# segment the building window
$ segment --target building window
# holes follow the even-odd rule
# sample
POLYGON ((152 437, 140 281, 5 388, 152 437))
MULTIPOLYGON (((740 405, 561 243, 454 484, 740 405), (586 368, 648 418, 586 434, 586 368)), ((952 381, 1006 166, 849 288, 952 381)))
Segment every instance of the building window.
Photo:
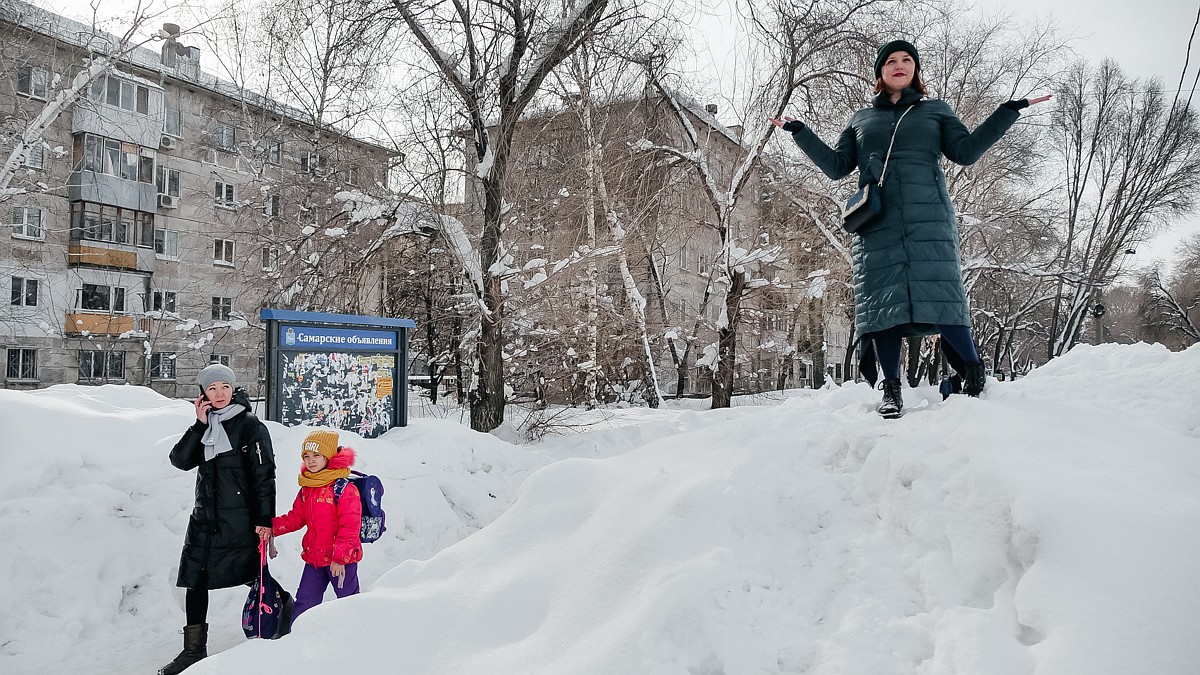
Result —
POLYGON ((38 302, 39 281, 35 279, 30 279, 12 276, 11 293, 11 305, 20 306, 37 306, 38 302))
POLYGON ((119 380, 124 379, 124 364, 125 356, 124 352, 112 352, 89 350, 79 350, 79 379, 84 380, 119 380))
POLYGON ((269 247, 263 247, 262 252, 262 271, 273 271, 278 263, 279 254, 278 249, 269 247))
POLYGON ((689 254, 688 245, 683 245, 680 250, 678 256, 679 268, 682 270, 686 270, 690 269, 689 258, 689 254))
POLYGON ((228 297, 224 297, 212 296, 212 319, 218 321, 226 321, 230 320, 232 309, 232 298, 228 297))
POLYGON ((24 166, 31 168, 45 168, 45 145, 43 140, 40 138, 34 141, 30 146, 24 160, 24 166))
POLYGON ((151 310, 156 312, 175 313, 177 306, 177 293, 168 291, 152 291, 152 299, 151 310))
POLYGON ((258 381, 265 382, 267 378, 267 360, 265 356, 258 356, 258 381))
POLYGON ((280 165, 282 162, 282 149, 283 145, 281 141, 273 138, 264 138, 258 143, 268 163, 274 165, 280 165))
POLYGON ((327 158, 322 154, 313 152, 309 152, 302 157, 301 164, 302 173, 307 173, 320 174, 325 172, 327 168, 327 158))
POLYGON ((125 289, 121 287, 112 287, 105 285, 84 283, 80 291, 78 307, 84 310, 112 312, 125 312, 125 289))
POLYGON ((44 231, 42 227, 42 209, 38 207, 22 206, 14 206, 11 211, 12 237, 41 240, 44 236, 44 231))
POLYGON ((72 202, 72 238, 126 244, 132 244, 136 241, 137 245, 149 248, 153 245, 153 214, 88 202, 72 202))
POLYGON ((697 270, 699 274, 707 274, 709 270, 708 256, 700 255, 698 258, 698 265, 697 270))
POLYGON ((225 239, 218 239, 214 240, 213 255, 214 264, 229 266, 234 265, 234 241, 225 239))
POLYGON ((6 380, 37 380, 37 350, 32 348, 15 348, 9 347, 7 353, 6 380))
POLYGON ((154 230, 154 249, 157 256, 166 259, 175 260, 179 260, 178 237, 178 233, 172 230, 160 229, 154 230))
POLYGON ((107 75, 96 79, 91 85, 90 94, 92 99, 103 102, 109 105, 142 114, 149 114, 149 87, 112 75, 107 75))
POLYGON ((167 194, 176 197, 180 197, 180 186, 181 174, 180 170, 161 166, 158 168, 157 185, 158 194, 167 194))
POLYGON ((182 124, 181 111, 176 108, 167 107, 165 111, 164 130, 164 134, 176 137, 182 137, 182 124))
POLYGON ((304 225, 314 227, 319 226, 321 222, 320 217, 320 210, 315 207, 309 207, 301 206, 299 214, 299 222, 304 225))
POLYGON ((214 363, 218 363, 227 367, 230 367, 230 356, 226 354, 214 354, 216 353, 210 355, 210 364, 214 363))
POLYGON ((167 352, 153 352, 150 358, 150 375, 151 379, 160 380, 176 380, 176 357, 175 353, 167 352))
POLYGON ((219 207, 232 208, 236 207, 236 192, 234 184, 216 181, 215 186, 215 202, 219 207))
POLYGON ((263 210, 264 215, 271 217, 279 216, 281 209, 281 199, 280 195, 268 195, 265 199, 263 210))
POLYGON ((360 172, 360 167, 354 166, 347 169, 345 179, 345 183, 357 186, 359 184, 360 172))
POLYGON ((17 92, 22 95, 43 100, 47 98, 48 70, 35 66, 24 66, 19 69, 18 74, 17 92))
POLYGON ((224 151, 231 152, 236 149, 237 141, 236 127, 230 125, 218 124, 212 130, 212 143, 217 148, 224 151))
POLYGON ((155 168, 156 150, 140 146, 136 144, 86 133, 75 136, 75 170, 85 170, 145 183, 155 183, 155 168))

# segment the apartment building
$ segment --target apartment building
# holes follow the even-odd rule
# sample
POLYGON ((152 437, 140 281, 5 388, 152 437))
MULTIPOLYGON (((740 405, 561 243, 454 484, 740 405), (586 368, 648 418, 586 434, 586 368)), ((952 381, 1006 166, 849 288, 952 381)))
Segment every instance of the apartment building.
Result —
MULTIPOLYGON (((660 389, 669 395, 702 396, 711 393, 711 360, 724 310, 720 291, 712 282, 722 243, 714 211, 693 166, 653 147, 687 148, 684 131, 672 109, 657 92, 647 91, 643 97, 606 102, 594 112, 604 147, 603 168, 608 203, 618 211, 627 235, 624 246, 639 295, 646 301, 646 317, 660 389)), ((781 245, 787 254, 780 260, 754 262, 747 268, 754 278, 777 282, 747 295, 742 305, 734 369, 734 391, 741 394, 812 385, 814 359, 798 348, 797 326, 813 326, 818 335, 805 335, 809 349, 823 350, 817 364, 840 379, 846 339, 837 339, 849 323, 836 317, 837 306, 802 301, 808 287, 800 283, 828 253, 817 231, 777 197, 780 188, 761 164, 754 172, 727 224, 740 248, 781 245)), ((561 108, 530 115, 521 122, 514 139, 506 184, 505 267, 516 270, 567 259, 582 246, 604 246, 612 242, 604 212, 589 219, 589 182, 578 113, 570 101, 561 108)), ((581 380, 570 372, 581 361, 582 324, 590 280, 586 265, 577 265, 531 287, 510 280, 510 382, 517 393, 569 402, 577 398, 581 380)), ((616 392, 644 379, 641 352, 615 256, 596 259, 599 304, 598 357, 610 387, 616 392)), ((726 127, 717 120, 715 106, 704 106, 680 98, 718 185, 726 185, 744 155, 739 129, 726 127)), ((478 186, 468 185, 463 216, 479 218, 483 208, 478 186)))
POLYGON ((333 194, 385 184, 394 152, 331 128, 315 126, 304 112, 244 90, 200 69, 200 49, 180 43, 176 26, 165 24, 155 47, 125 50, 116 36, 14 0, 0 2, 0 104, 8 140, 0 154, 7 159, 18 139, 48 114, 51 120, 0 196, 0 219, 8 218, 6 231, 0 231, 0 281, 10 288, 10 302, 0 305, 0 344, 4 357, 0 383, 4 388, 36 388, 62 383, 129 383, 149 386, 168 396, 192 396, 195 372, 214 360, 232 366, 253 395, 260 390, 264 333, 258 318, 260 308, 375 311, 372 281, 336 252, 353 248, 355 238, 370 236, 343 218, 333 194), (116 63, 93 79, 79 73, 103 56, 116 63), (59 99, 81 76, 86 85, 78 98, 59 99))

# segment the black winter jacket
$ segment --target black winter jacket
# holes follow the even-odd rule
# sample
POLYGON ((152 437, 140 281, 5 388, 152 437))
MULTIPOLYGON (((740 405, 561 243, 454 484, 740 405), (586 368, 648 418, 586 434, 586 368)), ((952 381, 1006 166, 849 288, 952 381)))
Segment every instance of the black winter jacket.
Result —
POLYGON ((259 574, 258 540, 254 526, 271 526, 276 501, 274 456, 270 436, 264 424, 250 412, 251 406, 244 389, 235 391, 231 404, 245 405, 246 411, 222 423, 234 449, 205 462, 202 438, 207 426, 197 420, 175 445, 170 454, 170 461, 177 469, 188 470, 198 467, 195 492, 195 504, 188 526, 180 562, 177 586, 195 589, 202 572, 207 572, 207 588, 216 589, 251 583, 259 574))

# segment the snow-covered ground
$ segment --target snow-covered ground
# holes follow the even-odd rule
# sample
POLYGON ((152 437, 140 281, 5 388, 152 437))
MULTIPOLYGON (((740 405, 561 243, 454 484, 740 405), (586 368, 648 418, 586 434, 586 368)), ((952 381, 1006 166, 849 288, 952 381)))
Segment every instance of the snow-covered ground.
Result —
MULTIPOLYGON (((879 394, 858 383, 724 410, 610 409, 594 427, 527 447, 469 431, 456 419, 418 419, 375 440, 353 439, 361 468, 384 478, 390 530, 360 565, 365 593, 314 608, 280 641, 245 641, 238 625, 244 589, 212 592, 210 657, 187 672, 201 674, 348 672, 446 675, 717 674, 1194 675, 1200 666, 1200 346, 1179 354, 1151 345, 1081 347, 1017 382, 991 383, 983 398, 941 401, 933 386, 904 391, 909 415, 885 421, 871 412, 879 394)), ((190 406, 138 387, 59 387, 28 393, 0 393, 0 673, 150 673, 180 650, 183 596, 174 579, 195 476, 171 468, 166 453, 193 415, 190 406)), ((279 507, 290 506, 303 429, 270 424, 280 466, 279 507)), ((272 570, 287 587, 299 581, 298 535, 281 538, 272 570)))

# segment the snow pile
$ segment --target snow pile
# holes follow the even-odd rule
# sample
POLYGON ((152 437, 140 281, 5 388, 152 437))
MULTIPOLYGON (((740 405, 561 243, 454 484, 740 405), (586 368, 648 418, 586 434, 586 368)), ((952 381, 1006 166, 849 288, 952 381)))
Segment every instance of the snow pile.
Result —
MULTIPOLYGON (((1191 674, 1200 660, 1200 593, 1193 579, 1200 562, 1200 347, 1173 354, 1155 345, 1083 347, 1016 382, 991 383, 982 400, 955 397, 943 404, 932 386, 905 391, 908 415, 884 421, 872 413, 878 394, 863 385, 799 392, 784 400, 721 411, 611 410, 609 427, 525 449, 430 420, 362 444, 365 465, 388 482, 388 513, 403 513, 405 537, 368 550, 367 570, 385 556, 401 563, 378 578, 364 574, 366 593, 315 607, 284 640, 242 642, 235 627, 240 590, 216 592, 210 618, 226 650, 191 668, 189 674, 316 672, 345 668, 348 648, 358 672, 548 674, 930 673, 1020 675, 1191 674), (467 517, 452 526, 453 501, 486 527, 426 558, 473 528, 467 517)), ((168 589, 190 498, 190 475, 163 469, 165 451, 187 421, 187 409, 131 388, 60 388, 35 394, 0 393, 6 472, 0 483, 0 534, 12 552, 0 622, 4 672, 41 672, 66 665, 119 664, 122 672, 166 661, 178 650, 179 594, 168 589)), ((294 587, 296 542, 285 538, 277 576, 294 587)), ((304 431, 271 427, 279 446, 295 447, 304 431)))
MULTIPOLYGON (((173 444, 194 419, 192 405, 162 397, 146 388, 110 385, 95 388, 68 385, 27 393, 0 390, 0 460, 0 538, 8 555, 0 556, 0 571, 12 581, 0 591, 0 673, 32 673, 63 667, 79 672, 151 672, 179 651, 183 591, 174 587, 180 551, 193 500, 195 473, 175 470, 166 459, 173 444), (95 671, 95 662, 114 664, 111 670, 95 671)), ((358 469, 379 475, 385 483, 388 530, 383 539, 370 545, 359 573, 366 587, 391 567, 407 558, 426 558, 490 522, 508 508, 523 477, 548 461, 543 452, 513 446, 488 435, 472 433, 456 421, 419 419, 406 428, 369 440, 342 432, 342 443, 357 448, 358 469)), ((277 509, 289 509, 298 489, 295 478, 300 469, 299 446, 309 427, 288 428, 268 422, 275 446, 278 469, 277 509)), ((212 592, 210 651, 225 649, 244 641, 237 618, 246 593, 239 588, 212 592)), ((299 559, 300 535, 278 538, 279 555, 271 570, 287 587, 295 587, 303 564, 299 559)))

